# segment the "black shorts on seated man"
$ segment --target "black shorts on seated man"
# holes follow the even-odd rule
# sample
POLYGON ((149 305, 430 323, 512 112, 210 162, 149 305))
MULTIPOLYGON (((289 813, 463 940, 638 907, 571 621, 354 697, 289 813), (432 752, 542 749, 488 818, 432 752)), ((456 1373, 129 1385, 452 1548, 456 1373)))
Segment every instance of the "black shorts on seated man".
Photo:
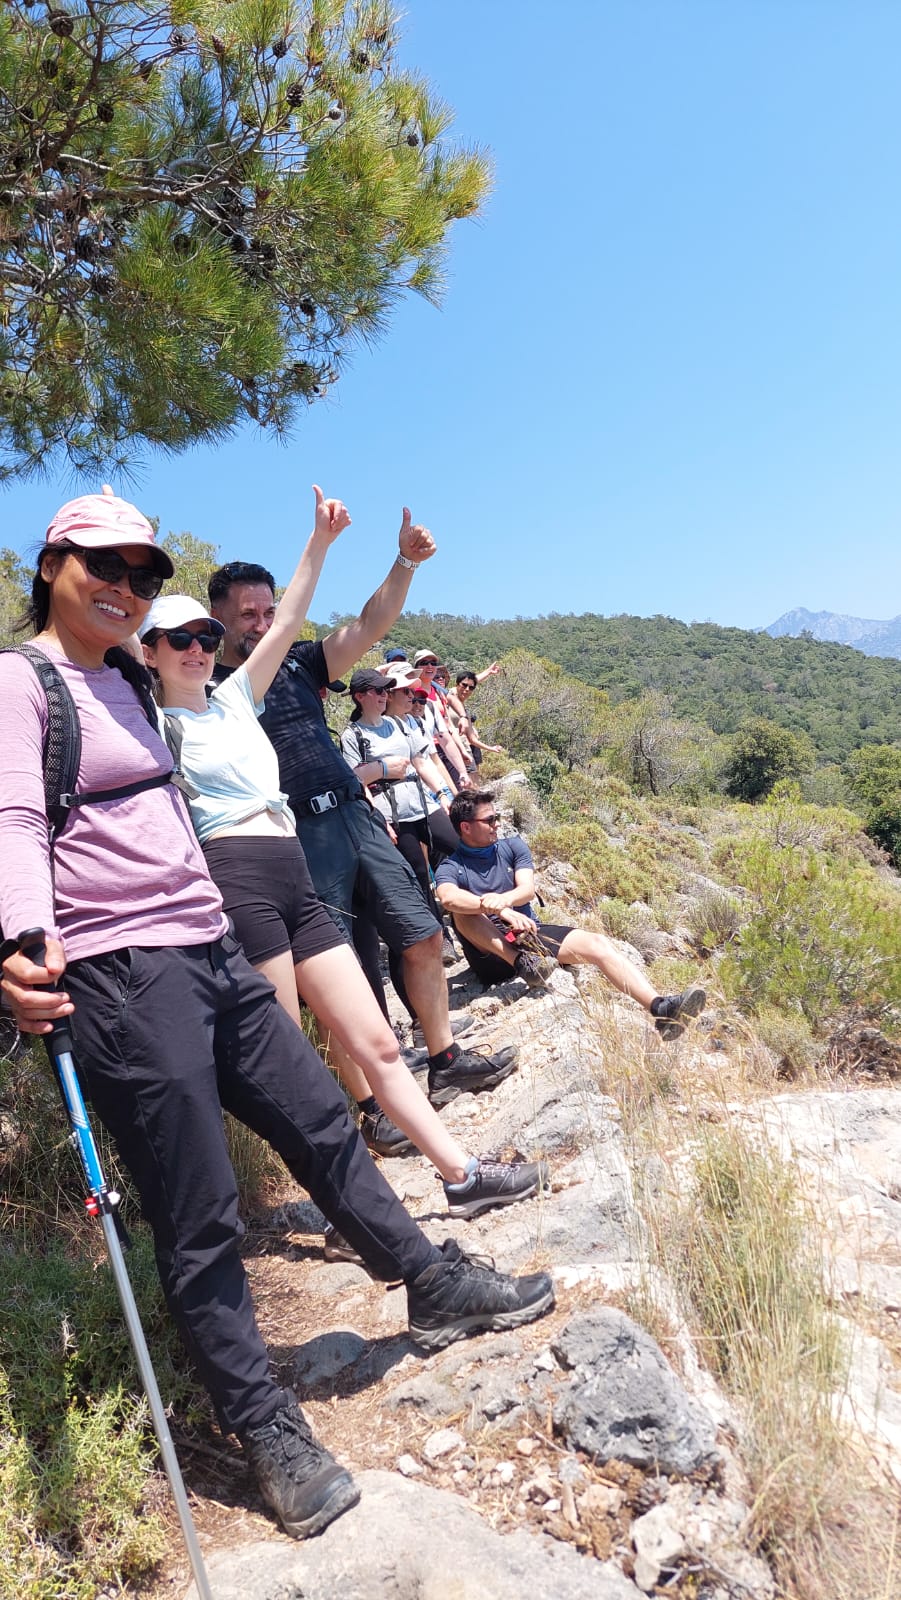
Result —
POLYGON ((676 1039, 684 1032, 684 1019, 696 1016, 704 1008, 705 992, 696 986, 674 996, 658 996, 646 977, 603 935, 568 926, 539 924, 530 905, 535 892, 533 859, 527 845, 518 833, 498 839, 498 816, 492 791, 467 789, 456 795, 450 807, 450 818, 461 840, 458 850, 439 865, 436 875, 438 903, 451 914, 467 960, 475 975, 488 986, 520 976, 532 987, 544 986, 555 961, 562 965, 592 964, 622 993, 638 1001, 655 1019, 656 1028, 666 1040, 676 1039))
MULTIPOLYGON (((363 918, 402 959, 404 984, 423 1029, 429 1056, 429 1094, 441 1106, 461 1092, 491 1089, 515 1069, 517 1052, 510 1046, 489 1055, 459 1049, 452 1035, 442 957, 442 929, 425 903, 411 869, 392 844, 383 823, 366 801, 362 787, 331 740, 323 714, 321 689, 344 675, 387 632, 403 609, 415 569, 436 552, 429 530, 413 523, 406 507, 399 535, 399 552, 383 584, 367 601, 360 616, 320 641, 302 641, 292 646, 268 693, 261 723, 278 754, 282 788, 287 792, 317 894, 356 944, 357 925, 363 918)), ((247 658, 271 625, 275 612, 274 579, 264 568, 235 561, 215 572, 209 583, 210 611, 225 627, 222 661, 213 674, 218 682, 247 658)), ((365 958, 364 969, 381 1002, 380 981, 365 958)))

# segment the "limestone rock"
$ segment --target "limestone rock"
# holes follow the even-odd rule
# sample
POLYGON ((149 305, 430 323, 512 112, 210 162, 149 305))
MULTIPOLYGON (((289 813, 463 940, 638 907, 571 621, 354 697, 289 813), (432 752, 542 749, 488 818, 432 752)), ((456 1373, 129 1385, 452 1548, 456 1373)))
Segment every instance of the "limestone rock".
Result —
POLYGON ((574 1375, 554 1410, 554 1424, 570 1448, 583 1449, 601 1462, 614 1459, 683 1476, 717 1459, 714 1423, 701 1406, 691 1399, 653 1338, 615 1308, 600 1307, 572 1318, 551 1347, 561 1364, 574 1375))
MULTIPOLYGON (((215 1600, 356 1600, 388 1595, 393 1600, 521 1600, 524 1594, 553 1596, 555 1600, 641 1600, 640 1592, 613 1564, 584 1559, 567 1544, 552 1544, 523 1530, 504 1535, 494 1531, 459 1497, 380 1470, 360 1473, 361 1504, 337 1520, 317 1538, 301 1543, 269 1541, 219 1553, 208 1565, 215 1600)), ((197 1600, 193 1586, 186 1600, 197 1600)))

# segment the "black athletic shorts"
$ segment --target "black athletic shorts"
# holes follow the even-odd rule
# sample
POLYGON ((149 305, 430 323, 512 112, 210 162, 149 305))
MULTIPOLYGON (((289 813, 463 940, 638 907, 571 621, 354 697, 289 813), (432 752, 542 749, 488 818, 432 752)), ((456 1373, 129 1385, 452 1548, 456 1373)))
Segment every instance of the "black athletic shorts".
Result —
POLYGON ((252 966, 290 950, 295 963, 348 942, 316 894, 302 848, 296 837, 229 837, 210 840, 203 848, 210 874, 222 894, 225 912, 232 920, 237 938, 252 966))
MULTIPOLYGON (((456 929, 466 959, 475 976, 484 984, 488 986, 511 980, 513 974, 511 965, 492 953, 480 950, 461 935, 456 929)), ((555 958, 564 939, 573 930, 571 926, 540 924, 535 931, 537 939, 547 954, 555 958)))

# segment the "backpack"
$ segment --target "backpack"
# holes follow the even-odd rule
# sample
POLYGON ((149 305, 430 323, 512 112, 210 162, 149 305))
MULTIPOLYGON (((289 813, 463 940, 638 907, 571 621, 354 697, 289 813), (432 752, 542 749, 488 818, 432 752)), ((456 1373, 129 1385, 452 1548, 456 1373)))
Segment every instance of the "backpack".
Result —
MULTIPOLYGON (((110 789, 77 792, 77 783, 82 747, 81 729, 76 707, 70 691, 55 664, 35 646, 24 644, 0 650, 0 654, 13 653, 23 656, 31 665, 43 688, 47 704, 47 727, 43 748, 45 808, 47 813, 51 876, 53 871, 53 853, 56 841, 66 824, 72 810, 79 807, 128 797, 147 790, 164 786, 174 781, 173 772, 139 780, 110 789)), ((5 940, 4 949, 15 946, 15 941, 5 940)))

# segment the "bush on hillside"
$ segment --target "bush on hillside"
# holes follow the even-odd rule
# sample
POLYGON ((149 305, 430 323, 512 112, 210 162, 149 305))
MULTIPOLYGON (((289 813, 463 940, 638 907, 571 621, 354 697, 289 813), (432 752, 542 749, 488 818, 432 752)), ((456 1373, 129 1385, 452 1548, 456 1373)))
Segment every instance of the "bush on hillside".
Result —
POLYGON ((875 1017, 901 1002, 901 921, 892 891, 883 887, 869 870, 850 860, 827 858, 804 846, 777 846, 762 834, 737 842, 732 856, 737 879, 750 893, 749 915, 738 946, 730 948, 719 971, 726 989, 753 1011, 766 1004, 788 1011, 799 1009, 813 1026, 822 1028, 841 1007, 854 1004, 875 1017))
POLYGON ((726 794, 735 799, 752 803, 763 799, 780 779, 797 777, 814 766, 814 750, 807 736, 791 732, 766 718, 756 717, 745 723, 732 740, 730 752, 723 769, 723 781, 726 794))
POLYGON ((853 792, 866 808, 866 831, 890 856, 897 867, 901 868, 901 746, 867 746, 854 752, 849 760, 850 782, 853 792))

